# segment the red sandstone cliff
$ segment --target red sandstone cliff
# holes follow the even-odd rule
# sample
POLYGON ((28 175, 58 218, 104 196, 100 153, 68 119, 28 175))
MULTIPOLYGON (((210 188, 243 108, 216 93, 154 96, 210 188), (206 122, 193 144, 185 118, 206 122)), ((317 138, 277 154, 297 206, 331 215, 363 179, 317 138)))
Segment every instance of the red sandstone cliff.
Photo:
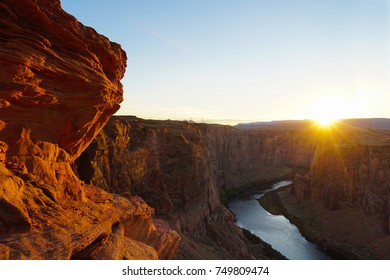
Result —
POLYGON ((153 219, 154 210, 138 197, 127 198, 109 194, 79 180, 70 166, 99 132, 111 115, 117 111, 122 100, 122 86, 120 82, 126 68, 126 55, 119 45, 111 42, 91 28, 84 26, 73 17, 62 10, 58 0, 5 0, 0 3, 0 201, 0 259, 54 259, 85 258, 96 259, 173 258, 177 249, 179 236, 168 228, 163 221, 153 219))

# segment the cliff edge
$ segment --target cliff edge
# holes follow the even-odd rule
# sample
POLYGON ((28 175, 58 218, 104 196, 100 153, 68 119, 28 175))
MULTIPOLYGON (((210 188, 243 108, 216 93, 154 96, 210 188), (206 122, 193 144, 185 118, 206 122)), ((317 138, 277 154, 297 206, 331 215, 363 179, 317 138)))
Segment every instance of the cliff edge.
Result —
POLYGON ((123 93, 121 81, 126 67, 126 55, 119 45, 111 42, 91 28, 84 26, 72 16, 63 11, 58 0, 5 0, 0 3, 0 206, 0 259, 144 259, 171 258, 175 255, 180 237, 175 232, 170 230, 164 222, 153 218, 154 210, 138 197, 126 198, 107 193, 78 179, 70 166, 96 136, 109 119, 119 108, 123 93))

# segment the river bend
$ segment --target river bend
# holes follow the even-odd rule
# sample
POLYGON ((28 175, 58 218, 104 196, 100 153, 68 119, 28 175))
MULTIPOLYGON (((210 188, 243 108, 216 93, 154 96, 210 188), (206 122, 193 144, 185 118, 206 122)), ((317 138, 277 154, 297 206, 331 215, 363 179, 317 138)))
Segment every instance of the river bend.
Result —
POLYGON ((238 226, 248 230, 272 246, 276 250, 285 255, 288 259, 299 260, 306 260, 313 259, 322 260, 331 259, 322 248, 306 240, 301 234, 296 226, 290 223, 288 219, 281 215, 274 215, 265 210, 257 201, 268 191, 273 190, 291 184, 291 181, 284 180, 276 183, 270 186, 268 190, 245 196, 239 196, 229 202, 228 209, 233 212, 236 217, 236 222, 238 226))

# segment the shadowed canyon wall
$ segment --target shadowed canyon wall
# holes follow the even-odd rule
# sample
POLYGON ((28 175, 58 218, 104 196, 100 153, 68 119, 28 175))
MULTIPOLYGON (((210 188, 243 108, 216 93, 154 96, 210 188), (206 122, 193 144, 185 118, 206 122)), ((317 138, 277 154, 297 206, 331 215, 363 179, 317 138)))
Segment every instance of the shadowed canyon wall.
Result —
POLYGON ((390 195, 390 175, 389 171, 390 163, 390 146, 380 146, 355 145, 351 146, 329 148, 320 155, 313 164, 308 176, 301 179, 303 184, 299 184, 299 177, 297 178, 294 190, 298 199, 310 199, 323 201, 324 206, 332 210, 336 210, 345 205, 353 207, 361 207, 364 211, 366 215, 370 215, 380 213, 388 216, 390 212, 390 195))
MULTIPOLYGON (((373 143, 369 144, 336 145, 326 149, 316 157, 308 174, 304 176, 295 176, 292 192, 303 211, 291 212, 306 218, 309 211, 317 215, 311 221, 315 223, 316 239, 322 239, 321 243, 326 243, 337 250, 344 252, 353 252, 353 257, 360 258, 390 258, 390 168, 390 146, 385 144, 379 145, 373 143), (343 219, 348 216, 348 220, 343 219), (326 211, 321 210, 323 207, 326 211)), ((378 139, 386 139, 375 134, 378 139)))
POLYGON ((82 259, 86 258, 97 259, 167 258, 174 257, 180 237, 161 220, 153 220, 154 210, 138 197, 127 198, 109 194, 78 179, 70 166, 105 125, 110 116, 118 110, 123 94, 121 81, 126 67, 126 55, 119 45, 111 42, 91 28, 84 26, 73 17, 62 10, 58 0, 5 0, 0 3, 0 197, 0 259, 23 259, 82 259))

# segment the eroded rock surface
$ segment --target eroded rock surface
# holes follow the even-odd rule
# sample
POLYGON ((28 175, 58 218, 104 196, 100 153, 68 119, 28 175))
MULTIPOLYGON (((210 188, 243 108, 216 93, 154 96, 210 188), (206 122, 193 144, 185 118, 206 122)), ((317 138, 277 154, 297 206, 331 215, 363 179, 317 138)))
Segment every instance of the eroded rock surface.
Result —
POLYGON ((180 237, 174 232, 164 227, 164 222, 153 222, 153 210, 143 200, 135 196, 129 199, 116 195, 112 195, 79 180, 70 166, 106 123, 110 116, 118 110, 123 94, 121 81, 126 67, 126 55, 119 45, 111 42, 91 28, 84 26, 73 17, 62 10, 58 0, 5 0, 0 3, 0 237, 0 258, 11 259, 82 259, 86 258, 95 259, 170 258, 174 257, 180 237), (135 234, 133 229, 143 227, 143 236, 135 234))

